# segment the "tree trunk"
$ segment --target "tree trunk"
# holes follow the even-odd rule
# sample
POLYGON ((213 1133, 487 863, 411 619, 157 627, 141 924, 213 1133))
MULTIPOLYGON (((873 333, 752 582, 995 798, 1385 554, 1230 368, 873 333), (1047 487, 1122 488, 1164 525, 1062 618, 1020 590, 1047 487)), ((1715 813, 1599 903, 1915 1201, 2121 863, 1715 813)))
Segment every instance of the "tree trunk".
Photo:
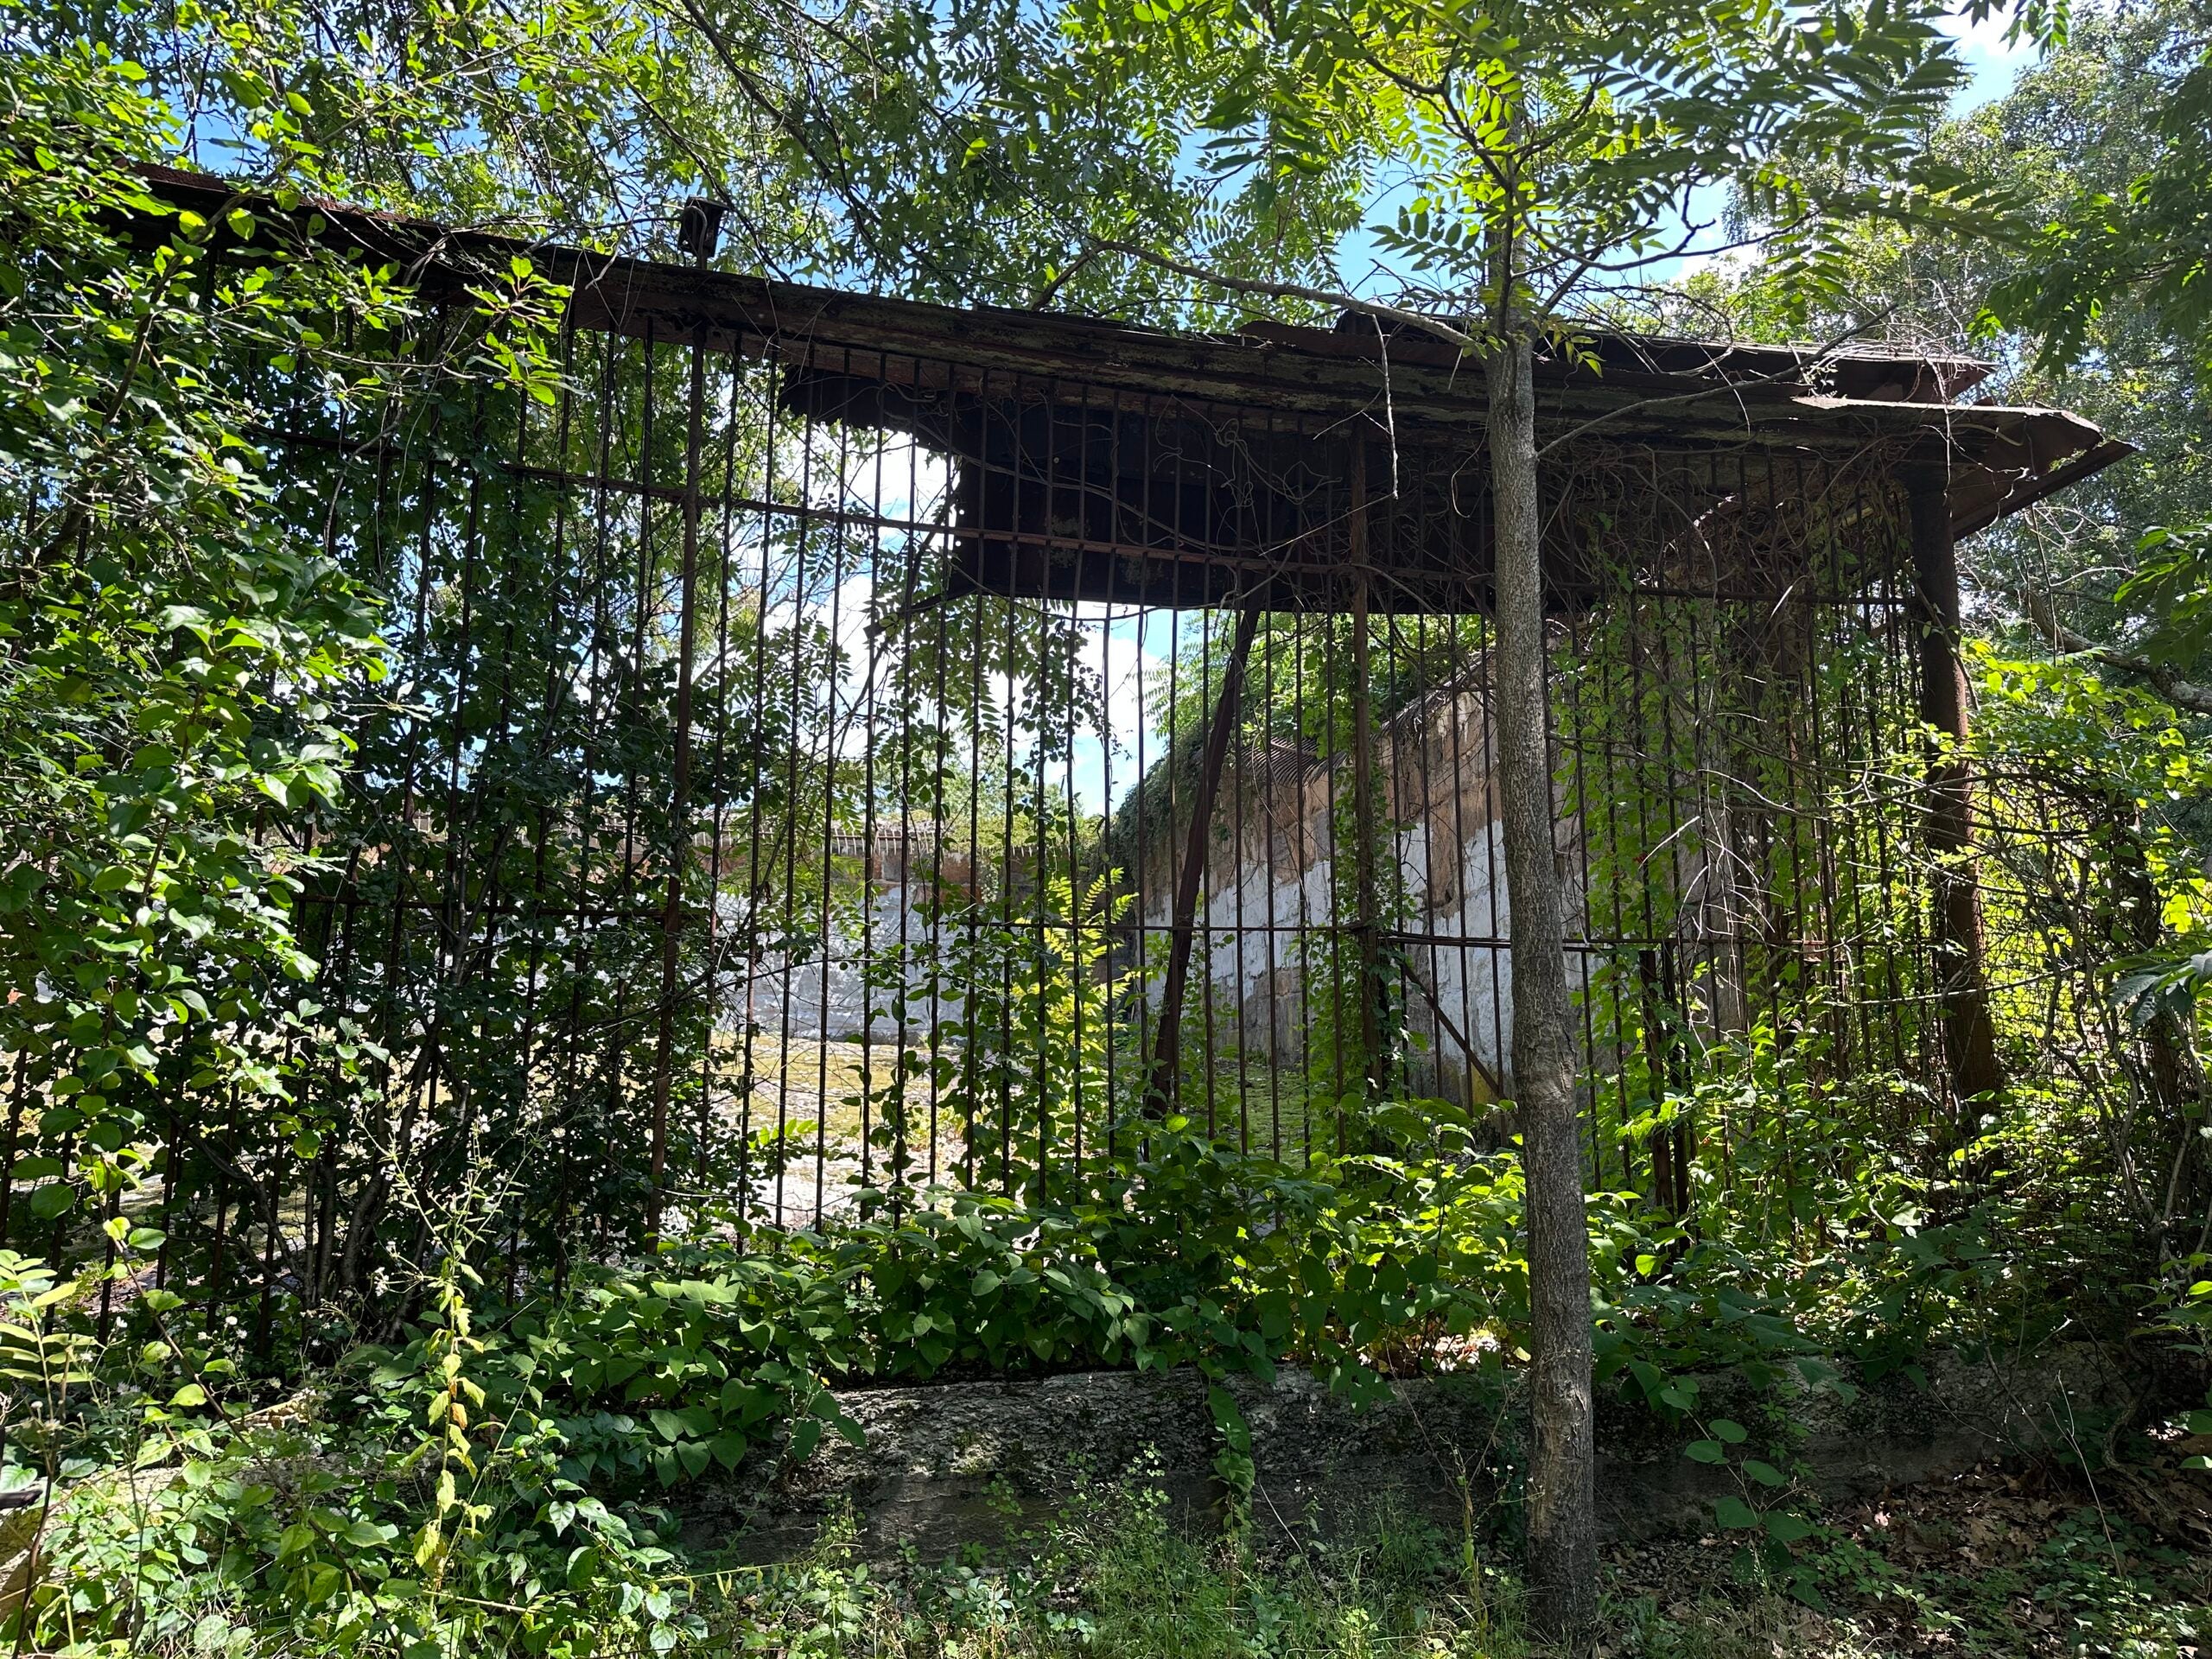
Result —
POLYGON ((1569 993, 1550 763, 1531 338, 1515 328, 1490 365, 1488 436, 1494 496, 1496 573, 1494 685, 1498 734, 1497 765, 1508 888, 1513 1017, 1511 1080, 1522 1139, 1531 1322, 1531 1447, 1526 1498, 1529 1583, 1537 1628, 1574 1649, 1587 1645, 1596 1616, 1592 1304, 1569 993))

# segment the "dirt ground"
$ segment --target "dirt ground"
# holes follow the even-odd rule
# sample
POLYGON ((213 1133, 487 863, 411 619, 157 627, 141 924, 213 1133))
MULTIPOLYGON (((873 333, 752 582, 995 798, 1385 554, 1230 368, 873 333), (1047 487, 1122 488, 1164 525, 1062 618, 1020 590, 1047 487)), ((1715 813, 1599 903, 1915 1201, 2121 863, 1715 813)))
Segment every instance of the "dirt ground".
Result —
POLYGON ((2077 1469, 1984 1467, 1827 1515, 1825 1529, 1800 1551, 1816 1570, 1812 1606, 1798 1597, 1748 1583, 1736 1565, 1737 1541, 1725 1533, 1675 1543, 1620 1547, 1611 1553, 1613 1599, 1630 1616, 1606 1637, 1605 1659, 1637 1654, 1861 1656, 2171 1656, 2172 1659, 2212 1656, 2212 1474, 2183 1468, 2189 1446, 2177 1443, 2150 1461, 2087 1473, 2077 1469))

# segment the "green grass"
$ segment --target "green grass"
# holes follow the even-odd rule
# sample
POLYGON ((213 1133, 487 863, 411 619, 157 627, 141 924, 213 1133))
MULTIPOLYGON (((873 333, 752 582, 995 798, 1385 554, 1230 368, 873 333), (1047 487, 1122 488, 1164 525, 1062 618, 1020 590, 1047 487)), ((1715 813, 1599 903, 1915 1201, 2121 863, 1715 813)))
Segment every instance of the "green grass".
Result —
MULTIPOLYGON (((853 1560, 850 1528, 833 1529, 808 1560, 715 1580, 705 1598, 716 1630, 736 1649, 803 1659, 979 1659, 1090 1656, 1098 1659, 1536 1659, 1549 1650, 1526 1634, 1509 1548, 1453 1537, 1383 1503, 1347 1534, 1330 1540, 1254 1531, 1247 1543, 1185 1536, 1143 1484, 1102 1484, 1048 1529, 996 1548, 973 1545, 960 1562, 872 1572, 853 1560)), ((1921 1657, 2183 1659, 2212 1650, 2212 1551, 2190 1548, 2191 1487, 2173 1485, 2147 1509, 2102 1506, 2092 1484, 1986 1472, 1833 1516, 1801 1555, 1817 1570, 1816 1606, 1782 1593, 1745 1567, 1725 1537, 1607 1551, 1597 1659, 1917 1659, 1921 1657)))
POLYGON ((1516 1636, 1510 1581, 1476 1562, 1472 1577, 1452 1578, 1453 1546, 1444 1535, 1382 1508, 1366 1527, 1327 1546, 1312 1541, 1264 1559, 1224 1539, 1192 1539, 1170 1524, 1158 1492, 1128 1484, 1103 1486, 1042 1535, 1019 1538, 1010 1552, 972 1548, 962 1561, 875 1573, 850 1560, 850 1530, 834 1529, 808 1560, 724 1580, 712 1623, 741 1648, 804 1659, 985 1659, 986 1656, 1091 1655, 1096 1659, 1255 1659, 1255 1656, 1518 1655, 1526 1649, 1516 1636))

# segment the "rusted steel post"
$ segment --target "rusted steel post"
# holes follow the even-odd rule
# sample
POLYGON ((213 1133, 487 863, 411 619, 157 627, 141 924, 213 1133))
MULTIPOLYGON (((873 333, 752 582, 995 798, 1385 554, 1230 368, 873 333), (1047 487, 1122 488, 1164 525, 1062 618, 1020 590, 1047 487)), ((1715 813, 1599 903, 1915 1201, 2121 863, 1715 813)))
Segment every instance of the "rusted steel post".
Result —
POLYGON ((667 854, 670 861, 662 919, 662 968, 654 1071, 650 1211, 646 1230, 648 1248, 658 1241, 664 1205, 672 1056, 683 912, 683 880, 691 846, 688 823, 696 624, 696 590, 701 505, 701 471, 703 431, 705 344, 702 335, 695 337, 691 347, 682 530, 677 690, 673 714, 672 782, 667 854))
POLYGON ((1922 720, 1941 735, 1926 777, 1926 836, 1934 867, 1932 932, 1947 1063, 1957 1105, 2002 1086, 1987 995, 1973 841, 1971 771, 1963 752, 1970 730, 1966 686, 1959 654, 1961 613, 1957 564, 1948 497, 1948 470, 1940 464, 1916 464, 1903 470, 1899 479, 1906 490, 1919 623, 1922 720))
POLYGON ((1352 924, 1358 950, 1357 983, 1364 1077, 1371 1092, 1380 1092, 1384 1084, 1380 996, 1373 756, 1374 737, 1371 696, 1363 464, 1355 460, 1351 536, 1354 563, 1359 572, 1351 599, 1351 647, 1353 677, 1353 828, 1357 912, 1352 924))
POLYGON ((1154 1058, 1148 1074, 1143 1105, 1147 1116, 1165 1116, 1178 1099, 1180 1020, 1195 928, 1195 912, 1207 856, 1211 819, 1230 740, 1238 721, 1245 667, 1262 611, 1256 601, 1242 609, 1204 748, 1170 918, 1169 957, 1164 980, 1154 1058))

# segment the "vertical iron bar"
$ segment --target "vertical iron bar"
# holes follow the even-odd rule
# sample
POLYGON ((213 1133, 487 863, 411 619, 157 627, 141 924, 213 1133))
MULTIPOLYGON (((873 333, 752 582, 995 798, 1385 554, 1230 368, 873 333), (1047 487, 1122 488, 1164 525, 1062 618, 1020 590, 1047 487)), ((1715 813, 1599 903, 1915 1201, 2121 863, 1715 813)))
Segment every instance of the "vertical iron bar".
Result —
POLYGON ((1358 954, 1357 989, 1365 1081, 1371 1098, 1379 1097, 1388 1087, 1377 1000, 1381 988, 1376 931, 1376 816, 1374 797, 1370 643, 1369 636, 1370 596, 1364 501, 1364 445, 1356 442, 1353 466, 1355 503, 1351 525, 1355 575, 1351 624, 1353 721, 1354 848, 1357 913, 1353 924, 1358 954))
POLYGON ((1947 468, 1936 464, 1917 464, 1901 470, 1908 502, 1919 621, 1922 718, 1938 735, 1927 773, 1925 833, 1934 863, 1932 919, 1946 1052, 1955 1096, 1954 1110, 1964 1115, 1974 1100, 2002 1087, 1986 986, 1978 884, 1974 863, 1971 770, 1964 753, 1970 734, 1967 686, 1958 650, 1961 626, 1959 578, 1948 502, 1947 468))
POLYGON ((702 329, 691 341, 682 518, 677 686, 673 722, 673 771, 666 855, 670 861, 662 915, 661 981, 654 1068, 649 1208, 645 1239, 649 1254, 658 1243, 665 1203, 669 1109, 684 867, 690 855, 689 799, 696 620, 696 582, 699 538, 701 458, 703 440, 705 340, 702 329))

